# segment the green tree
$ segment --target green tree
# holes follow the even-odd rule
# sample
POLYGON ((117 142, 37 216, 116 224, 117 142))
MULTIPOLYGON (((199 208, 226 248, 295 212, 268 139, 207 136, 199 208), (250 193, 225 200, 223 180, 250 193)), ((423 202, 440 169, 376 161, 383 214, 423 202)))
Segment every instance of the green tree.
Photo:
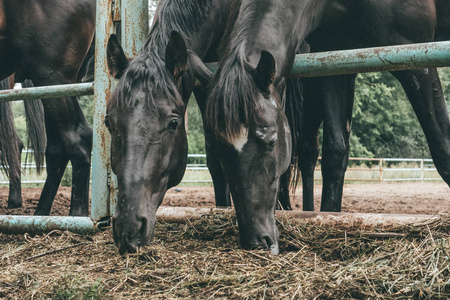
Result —
MULTIPOLYGON (((203 125, 201 114, 197 103, 194 97, 192 96, 189 102, 187 110, 187 129, 188 149, 188 153, 193 154, 205 154, 205 145, 203 125)), ((201 163, 202 159, 190 159, 189 162, 192 163, 201 163)))
POLYGON ((11 103, 11 107, 14 117, 15 126, 17 131, 20 138, 24 143, 25 147, 28 145, 26 145, 28 138, 26 124, 25 114, 23 101, 12 101, 14 102, 9 102, 11 103))
POLYGON ((405 94, 401 86, 393 76, 386 72, 374 73, 361 74, 357 76, 355 98, 354 115, 352 127, 351 152, 350 156, 359 156, 365 153, 358 153, 362 146, 369 152, 364 155, 380 157, 430 157, 428 147, 423 133, 419 123, 405 94), (352 147, 354 142, 357 147, 352 147))

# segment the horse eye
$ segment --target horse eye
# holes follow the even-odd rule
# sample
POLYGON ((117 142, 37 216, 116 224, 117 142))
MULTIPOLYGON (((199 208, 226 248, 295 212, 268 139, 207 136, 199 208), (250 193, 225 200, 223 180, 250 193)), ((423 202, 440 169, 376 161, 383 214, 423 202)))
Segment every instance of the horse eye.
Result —
POLYGON ((169 122, 169 123, 167 127, 171 132, 175 131, 179 123, 179 119, 177 118, 173 119, 169 122))
POLYGON ((110 119, 111 118, 107 115, 108 116, 105 116, 104 120, 104 124, 109 130, 111 125, 110 119))
POLYGON ((267 145, 267 151, 269 151, 273 150, 276 144, 276 139, 274 139, 270 141, 267 145))

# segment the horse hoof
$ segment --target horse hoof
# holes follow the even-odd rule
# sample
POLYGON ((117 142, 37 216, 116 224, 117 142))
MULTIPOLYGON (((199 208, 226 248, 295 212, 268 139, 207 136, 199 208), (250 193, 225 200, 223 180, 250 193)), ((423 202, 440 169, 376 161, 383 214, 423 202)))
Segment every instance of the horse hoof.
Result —
POLYGON ((18 202, 8 202, 8 204, 7 208, 9 209, 13 209, 22 207, 22 201, 18 202))

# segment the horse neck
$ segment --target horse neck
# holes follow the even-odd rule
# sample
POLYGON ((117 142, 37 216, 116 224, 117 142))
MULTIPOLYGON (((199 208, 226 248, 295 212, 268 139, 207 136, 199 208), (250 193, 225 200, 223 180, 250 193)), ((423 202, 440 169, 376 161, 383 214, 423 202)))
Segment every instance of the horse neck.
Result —
POLYGON ((205 0, 201 1, 195 0, 166 0, 159 3, 152 28, 151 28, 149 37, 143 48, 148 52, 152 52, 161 57, 164 57, 164 52, 172 31, 176 30, 184 37, 188 48, 196 53, 201 59, 205 55, 213 43, 223 32, 228 15, 227 14, 237 0, 205 0))
POLYGON ((345 3, 353 0, 290 0, 286 1, 272 0, 244 0, 242 3, 240 13, 234 29, 234 42, 232 41, 229 48, 235 48, 244 47, 246 51, 235 51, 235 53, 245 53, 245 58, 251 66, 256 67, 262 50, 268 51, 275 57, 277 68, 276 82, 282 77, 288 73, 296 53, 308 35, 330 19, 334 17, 332 13, 338 13, 340 9, 345 9, 345 3), (256 14, 264 10, 262 15, 256 14))

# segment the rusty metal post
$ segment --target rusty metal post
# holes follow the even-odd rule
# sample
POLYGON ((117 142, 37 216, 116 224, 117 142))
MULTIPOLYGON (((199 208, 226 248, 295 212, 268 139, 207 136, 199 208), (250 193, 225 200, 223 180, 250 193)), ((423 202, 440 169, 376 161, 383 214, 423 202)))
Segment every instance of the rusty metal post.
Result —
POLYGON ((148 34, 149 26, 149 19, 148 0, 121 0, 121 15, 122 37, 122 44, 125 54, 128 58, 134 58, 142 46, 148 34))
POLYGON ((91 217, 95 222, 111 215, 109 207, 109 191, 108 180, 110 165, 110 136, 104 124, 104 119, 106 111, 106 103, 110 96, 112 85, 112 80, 108 75, 108 71, 106 53, 106 49, 109 36, 113 31, 112 12, 112 4, 113 0, 97 0, 96 39, 95 68, 94 77, 95 81, 94 90, 95 111, 94 120, 94 129, 92 165, 92 181, 91 204, 91 217))
MULTIPOLYGON (((121 9, 119 14, 116 10, 114 14, 115 18, 114 21, 118 21, 118 17, 120 14, 121 28, 121 43, 126 56, 130 59, 136 57, 138 52, 142 46, 148 34, 149 22, 148 0, 123 0, 119 1, 121 9)), ((109 197, 110 201, 109 205, 109 209, 111 216, 114 212, 117 201, 117 189, 118 185, 116 176, 111 171, 109 179, 110 193, 109 197)), ((119 6, 117 2, 115 6, 119 6)))

